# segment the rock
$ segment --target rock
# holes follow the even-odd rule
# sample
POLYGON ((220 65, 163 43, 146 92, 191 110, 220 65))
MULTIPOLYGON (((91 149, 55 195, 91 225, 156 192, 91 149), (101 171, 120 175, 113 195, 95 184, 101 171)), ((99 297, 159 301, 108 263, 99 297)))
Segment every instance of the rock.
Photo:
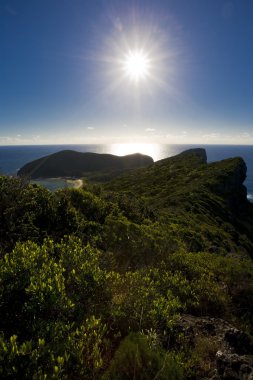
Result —
POLYGON ((231 354, 220 351, 218 351, 216 355, 216 361, 217 373, 220 379, 229 380, 249 380, 253 375, 253 359, 249 357, 245 356, 241 356, 237 354, 231 354))
POLYGON ((246 364, 242 364, 240 368, 241 373, 244 375, 244 374, 248 374, 252 373, 252 368, 246 364))
POLYGON ((238 374, 231 369, 230 368, 226 368, 224 372, 223 379, 226 380, 238 380, 238 374))
POLYGON ((209 335, 215 335, 215 325, 213 323, 209 322, 206 322, 208 323, 204 324, 203 328, 205 332, 209 335))
POLYGON ((226 321, 218 318, 204 317, 196 317, 192 315, 182 315, 178 323, 178 330, 184 337, 191 347, 195 347, 198 337, 206 337, 208 342, 214 346, 219 348, 213 360, 209 355, 210 365, 210 369, 209 373, 205 374, 205 379, 216 380, 253 380, 253 354, 251 337, 244 332, 235 328, 226 321))
POLYGON ((241 355, 246 354, 253 354, 253 344, 252 340, 249 335, 237 329, 232 328, 228 330, 227 330, 225 334, 225 339, 234 350, 236 353, 241 355))
POLYGON ((234 160, 236 161, 236 165, 235 165, 223 175, 221 175, 218 181, 214 186, 214 190, 221 194, 225 195, 229 202, 230 206, 238 208, 241 204, 247 202, 247 190, 243 183, 246 179, 247 167, 243 159, 239 157, 237 158, 227 160, 228 162, 234 160))

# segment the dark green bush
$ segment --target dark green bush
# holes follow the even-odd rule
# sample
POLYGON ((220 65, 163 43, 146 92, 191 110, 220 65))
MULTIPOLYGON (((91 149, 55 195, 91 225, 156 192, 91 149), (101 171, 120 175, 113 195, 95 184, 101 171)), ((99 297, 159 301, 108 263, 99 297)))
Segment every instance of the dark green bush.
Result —
POLYGON ((174 356, 171 354, 151 345, 149 341, 145 335, 140 333, 132 333, 122 340, 114 356, 108 369, 102 378, 105 380, 109 379, 122 380, 132 379, 147 380, 153 379, 162 380, 179 380, 183 379, 183 374, 182 369, 174 356))

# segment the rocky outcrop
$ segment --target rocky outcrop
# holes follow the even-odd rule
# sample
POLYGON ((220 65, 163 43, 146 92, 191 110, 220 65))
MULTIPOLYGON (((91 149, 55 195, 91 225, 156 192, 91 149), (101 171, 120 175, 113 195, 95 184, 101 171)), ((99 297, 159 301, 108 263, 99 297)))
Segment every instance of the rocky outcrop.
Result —
POLYGON ((226 196, 232 205, 234 204, 237 205, 243 201, 247 201, 247 189, 243 184, 246 178, 247 168, 246 164, 242 158, 238 157, 239 158, 235 158, 224 160, 228 168, 226 171, 219 173, 215 184, 213 188, 217 192, 226 196))
POLYGON ((216 356, 216 368, 215 373, 211 380, 219 380, 246 380, 253 379, 253 344, 252 340, 249 335, 244 332, 234 328, 230 328, 224 332, 224 341, 226 345, 226 349, 217 351, 216 356))
POLYGON ((174 165, 179 166, 182 162, 184 166, 188 166, 192 169, 207 164, 207 155, 205 149, 201 148, 195 148, 193 149, 189 149, 178 154, 174 156, 162 159, 156 162, 155 165, 157 167, 161 167, 165 166, 173 168, 174 165))
POLYGON ((153 163, 153 159, 148 156, 136 153, 136 154, 127 155, 122 157, 109 154, 84 153, 68 150, 64 150, 36 160, 28 163, 21 168, 17 174, 20 176, 27 176, 33 179, 42 178, 67 177, 82 177, 86 173, 106 171, 122 171, 144 167, 153 163))
POLYGON ((239 330, 223 319, 208 317, 197 317, 190 315, 182 315, 177 324, 177 332, 181 334, 189 346, 196 348, 201 340, 206 344, 205 350, 209 351, 211 346, 212 355, 208 356, 209 364, 205 374, 201 374, 205 377, 197 377, 200 379, 204 378, 207 380, 253 380, 253 342, 251 337, 243 331, 239 330))
POLYGON ((252 354, 253 356, 253 343, 248 334, 235 328, 231 328, 225 331, 224 340, 226 341, 233 351, 240 355, 248 354, 252 354))
POLYGON ((233 354, 225 352, 219 351, 216 354, 216 368, 214 374, 211 378, 211 380, 253 380, 253 358, 249 356, 245 355, 241 356, 237 354, 233 354))
POLYGON ((206 150, 202 148, 192 148, 194 149, 189 149, 181 153, 176 156, 178 158, 186 158, 191 156, 191 155, 196 157, 198 158, 200 163, 206 164, 207 162, 207 157, 206 150))

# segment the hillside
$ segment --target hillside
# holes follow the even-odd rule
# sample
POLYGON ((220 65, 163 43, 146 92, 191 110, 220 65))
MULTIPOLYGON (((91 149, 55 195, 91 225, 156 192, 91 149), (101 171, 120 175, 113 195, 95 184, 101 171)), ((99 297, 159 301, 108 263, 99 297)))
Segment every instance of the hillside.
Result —
POLYGON ((203 250, 214 250, 228 253, 239 252, 246 252, 253 257, 253 206, 247 199, 247 191, 243 183, 246 177, 246 166, 242 158, 233 158, 213 163, 207 164, 205 151, 201 149, 193 149, 182 153, 176 156, 159 161, 148 167, 125 175, 105 185, 105 189, 131 198, 141 200, 154 215, 154 220, 160 220, 168 226, 173 225, 176 234, 183 238, 189 249, 194 251, 203 250))
POLYGON ((151 157, 139 154, 133 154, 122 157, 108 154, 84 153, 68 150, 64 150, 41 158, 25 164, 18 172, 18 176, 27 176, 33 179, 42 178, 69 177, 84 177, 86 174, 102 172, 122 172, 126 170, 143 167, 154 163, 151 157))
POLYGON ((238 157, 208 164, 204 149, 194 149, 135 170, 131 170, 106 183, 85 183, 82 189, 64 189, 52 192, 40 186, 31 184, 24 178, 0 177, 0 316, 0 379, 14 379, 107 380, 121 379, 160 380, 250 380, 253 375, 253 262, 253 204, 248 202, 244 185, 247 169, 243 160, 238 157))

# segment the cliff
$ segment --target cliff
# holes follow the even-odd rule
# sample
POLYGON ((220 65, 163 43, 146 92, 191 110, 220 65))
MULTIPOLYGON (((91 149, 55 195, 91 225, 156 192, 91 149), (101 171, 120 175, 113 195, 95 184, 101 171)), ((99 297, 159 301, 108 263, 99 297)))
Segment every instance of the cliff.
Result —
POLYGON ((236 157, 212 163, 207 163, 205 149, 192 149, 175 156, 159 161, 148 167, 123 175, 104 186, 109 191, 127 193, 144 199, 157 218, 165 218, 169 220, 174 220, 178 233, 188 245, 191 250, 211 250, 231 252, 237 251, 239 246, 253 256, 253 205, 247 199, 247 191, 243 183, 246 177, 246 165, 242 158, 236 157), (248 239, 241 238, 241 232, 246 235, 248 239), (230 233, 231 238, 227 239, 230 233))
POLYGON ((228 199, 237 198, 238 204, 247 201, 246 195, 246 189, 243 184, 246 177, 247 168, 245 163, 242 158, 238 157, 228 159, 208 164, 205 149, 198 149, 191 149, 183 152, 175 156, 158 161, 148 167, 124 175, 108 184, 107 188, 119 191, 124 182, 124 190, 136 191, 139 195, 152 196, 152 203, 156 198, 159 202, 159 209, 164 203, 174 202, 178 199, 181 201, 188 201, 190 197, 209 192, 222 196, 228 199))
POLYGON ((70 150, 64 150, 41 158, 26 164, 17 172, 18 176, 27 176, 33 179, 40 178, 69 177, 82 177, 89 173, 108 171, 120 171, 120 172, 131 169, 143 167, 153 163, 153 159, 148 156, 140 154, 133 154, 121 157, 108 154, 82 153, 70 150))

